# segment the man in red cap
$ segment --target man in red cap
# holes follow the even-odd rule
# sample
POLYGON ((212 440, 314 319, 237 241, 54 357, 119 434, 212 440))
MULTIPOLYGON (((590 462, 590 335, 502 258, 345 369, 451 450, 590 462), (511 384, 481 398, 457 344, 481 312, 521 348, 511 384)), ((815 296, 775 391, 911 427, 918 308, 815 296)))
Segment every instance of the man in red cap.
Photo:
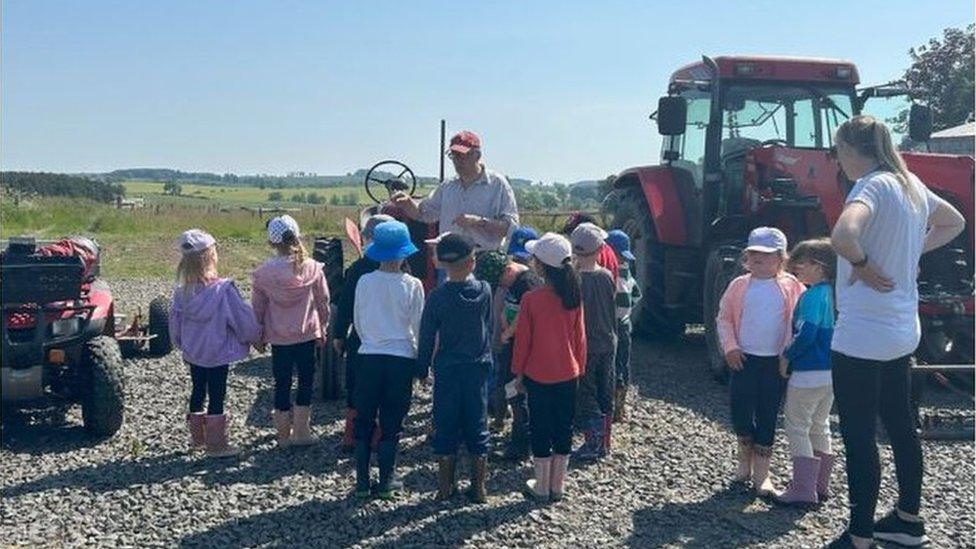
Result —
POLYGON ((481 159, 482 142, 474 132, 464 130, 453 136, 447 153, 455 167, 457 176, 439 185, 424 199, 417 202, 405 193, 399 192, 393 195, 392 201, 410 217, 429 223, 439 223, 439 231, 463 234, 473 240, 480 250, 492 250, 500 248, 504 238, 519 221, 517 207, 512 189, 505 176, 486 168, 481 159))

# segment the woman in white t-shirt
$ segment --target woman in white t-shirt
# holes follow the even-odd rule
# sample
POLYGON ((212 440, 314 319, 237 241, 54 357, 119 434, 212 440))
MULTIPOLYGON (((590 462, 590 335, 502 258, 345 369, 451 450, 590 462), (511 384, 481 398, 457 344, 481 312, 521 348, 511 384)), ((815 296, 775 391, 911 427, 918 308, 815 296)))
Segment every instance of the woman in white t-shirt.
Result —
POLYGON ((839 127, 835 137, 837 158, 847 178, 856 182, 832 233, 832 244, 838 255, 836 294, 838 316, 832 343, 833 385, 846 453, 850 508, 850 528, 828 547, 870 547, 873 537, 912 546, 926 542, 923 522, 918 518, 923 470, 921 449, 910 408, 910 358, 920 341, 917 278, 920 255, 950 242, 965 227, 961 214, 909 172, 894 147, 887 126, 869 116, 856 116, 839 127), (894 452, 900 497, 896 509, 877 522, 873 522, 880 480, 880 468, 875 436, 876 417, 880 415, 894 452))

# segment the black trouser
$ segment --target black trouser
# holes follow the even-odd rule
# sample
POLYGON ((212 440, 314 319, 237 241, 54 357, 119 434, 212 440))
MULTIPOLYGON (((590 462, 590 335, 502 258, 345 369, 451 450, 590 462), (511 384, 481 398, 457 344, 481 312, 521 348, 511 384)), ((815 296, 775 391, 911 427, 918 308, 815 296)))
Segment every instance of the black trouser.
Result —
POLYGON ((357 413, 355 424, 356 440, 367 443, 371 440, 378 413, 381 432, 381 441, 398 440, 403 420, 409 409, 412 393, 412 382, 416 363, 414 359, 390 355, 368 354, 360 356, 359 370, 356 385, 355 406, 357 413))
POLYGON ((778 357, 755 356, 746 354, 741 371, 732 370, 730 376, 731 413, 734 430, 737 436, 750 438, 757 445, 769 447, 773 444, 777 418, 785 387, 785 381, 779 373, 778 357))
POLYGON ((528 395, 530 434, 533 456, 539 458, 549 457, 553 454, 567 455, 571 452, 572 440, 572 427, 576 405, 577 379, 551 384, 540 383, 525 377, 524 382, 528 395))
POLYGON ((298 386, 294 403, 299 406, 310 406, 314 380, 315 358, 315 340, 305 342, 289 345, 272 345, 272 369, 275 382, 274 407, 280 411, 286 411, 291 409, 291 401, 290 397, 293 371, 297 369, 298 375, 298 386))
POLYGON ((223 414, 224 403, 226 392, 226 384, 228 372, 228 365, 212 367, 204 367, 187 363, 190 368, 192 386, 189 407, 190 413, 199 413, 204 411, 204 401, 207 400, 207 415, 218 415, 223 414))
POLYGON ((361 363, 360 356, 358 352, 361 343, 359 337, 353 334, 345 340, 345 346, 344 350, 345 356, 345 380, 346 402, 347 408, 355 409, 355 397, 356 375, 361 363))
POLYGON ((577 410, 581 428, 585 429, 586 425, 582 422, 597 420, 602 417, 613 413, 613 393, 615 385, 615 349, 607 352, 587 353, 585 374, 579 381, 577 410))
POLYGON ((918 514, 920 506, 923 465, 922 453, 910 404, 911 382, 910 355, 889 361, 877 361, 855 358, 834 352, 832 356, 832 371, 833 387, 846 454, 850 512, 850 532, 855 536, 871 538, 873 531, 874 515, 880 483, 880 465, 875 436, 876 422, 879 416, 887 433, 894 456, 899 493, 898 509, 909 514, 918 514))
MULTIPOLYGON (((529 415, 526 395, 518 394, 508 401, 512 409, 512 426, 510 434, 511 441, 516 444, 522 444, 529 431, 529 415)), ((504 399, 504 386, 509 383, 516 377, 511 371, 511 363, 513 355, 513 345, 510 341, 504 345, 501 352, 496 356, 499 367, 498 372, 500 373, 502 398, 504 399)))

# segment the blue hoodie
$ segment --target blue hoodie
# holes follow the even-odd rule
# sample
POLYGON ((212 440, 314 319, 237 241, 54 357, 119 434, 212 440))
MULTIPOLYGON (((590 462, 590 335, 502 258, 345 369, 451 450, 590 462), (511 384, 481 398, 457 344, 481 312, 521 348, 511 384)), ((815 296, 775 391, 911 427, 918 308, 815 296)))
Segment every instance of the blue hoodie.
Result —
POLYGON ((425 306, 421 322, 418 356, 418 366, 424 377, 432 361, 436 369, 453 366, 492 362, 491 344, 492 316, 492 292, 488 283, 470 278, 460 282, 446 282, 431 292, 425 306), (434 356, 435 339, 437 343, 436 356, 434 356))
POLYGON ((830 358, 834 321, 833 288, 828 282, 824 281, 809 288, 801 295, 793 315, 793 326, 794 340, 784 352, 784 356, 788 359, 793 371, 831 370, 830 358))
POLYGON ((228 279, 219 279, 205 285, 196 285, 188 288, 176 287, 174 291, 169 320, 170 337, 174 347, 180 349, 184 360, 191 364, 204 367, 220 366, 244 359, 249 355, 249 343, 260 341, 261 331, 251 307, 244 301, 234 283, 228 279))

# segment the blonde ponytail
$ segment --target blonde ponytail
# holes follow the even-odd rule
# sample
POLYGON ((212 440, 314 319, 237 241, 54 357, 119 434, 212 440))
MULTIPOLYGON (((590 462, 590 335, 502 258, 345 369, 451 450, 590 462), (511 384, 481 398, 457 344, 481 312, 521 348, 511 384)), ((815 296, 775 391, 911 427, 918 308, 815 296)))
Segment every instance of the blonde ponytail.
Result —
POLYGON ((913 176, 908 170, 904 161, 894 146, 890 131, 884 123, 868 115, 860 115, 852 118, 841 125, 836 132, 837 139, 854 149, 859 155, 875 159, 878 163, 880 168, 893 174, 896 178, 914 208, 918 208, 922 201, 922 196, 918 188, 913 181, 913 176))
POLYGON ((298 238, 290 231, 286 231, 283 236, 281 243, 273 245, 279 254, 290 258, 292 262, 294 272, 296 275, 301 273, 304 264, 307 257, 307 252, 302 241, 298 238))

